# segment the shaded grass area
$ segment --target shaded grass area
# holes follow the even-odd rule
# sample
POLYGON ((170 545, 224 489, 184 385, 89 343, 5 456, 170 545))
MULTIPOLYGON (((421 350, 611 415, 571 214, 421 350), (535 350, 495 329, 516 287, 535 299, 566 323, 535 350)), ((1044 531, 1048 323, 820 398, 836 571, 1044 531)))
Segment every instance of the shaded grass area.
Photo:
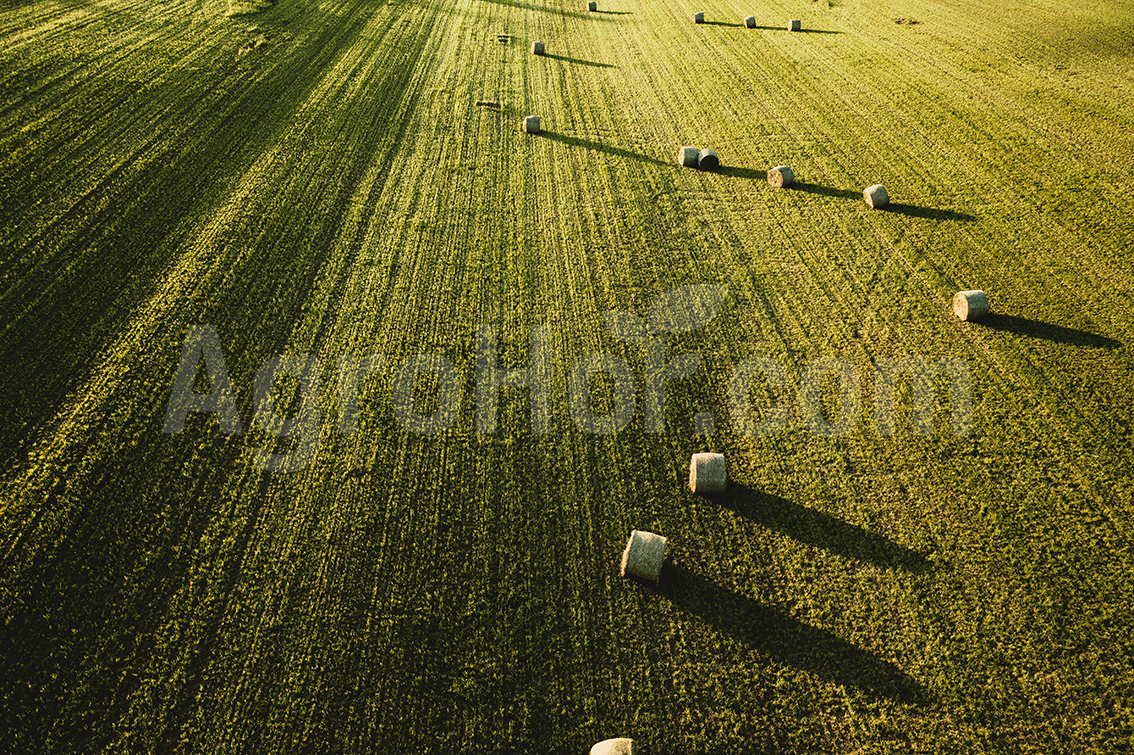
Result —
POLYGON ((713 496, 725 507, 758 524, 786 535, 800 542, 830 551, 844 557, 886 568, 919 572, 932 568, 923 555, 862 528, 806 506, 752 488, 742 483, 733 483, 728 492, 713 496))
POLYGON ((605 68, 615 68, 616 66, 606 63, 585 60, 549 53, 544 53, 543 57, 558 60, 576 65, 580 65, 592 67, 605 68))
POLYGON ((661 166, 669 166, 670 164, 656 158, 643 154, 597 141, 563 134, 550 131, 541 131, 539 137, 571 146, 601 153, 610 157, 626 159, 661 166))
MULTIPOLYGON (((209 48, 199 52, 204 73, 184 76, 191 89, 168 85, 138 108, 128 100, 106 112, 87 112, 84 101, 71 101, 37 138, 75 151, 52 156, 46 166, 24 159, 14 172, 12 185, 28 185, 29 192, 7 197, 5 213, 14 227, 28 230, 6 241, 8 283, 0 300, 10 319, 0 342, 0 357, 9 365, 1 390, 12 399, 12 418, 0 425, 0 455, 9 460, 26 439, 29 431, 52 415, 65 395, 90 375, 98 360, 125 329, 134 310, 148 295, 183 243, 187 226, 214 207, 223 188, 248 172, 256 158, 279 141, 291 117, 344 47, 354 43, 365 23, 361 18, 315 20, 314 14, 303 14, 308 36, 294 58, 282 49, 263 71, 241 70, 229 55, 229 29, 218 29, 209 48), (92 153, 115 150, 128 136, 141 139, 140 149, 110 174, 90 176, 75 172, 73 163, 92 153), (83 322, 83 329, 44 333, 42 322, 83 322), (96 179, 95 186, 78 188, 74 181, 96 179), (295 66, 313 73, 310 77, 295 77, 295 66), (133 122, 134 128, 123 134, 121 122, 133 122), (35 181, 28 180, 34 165, 38 174, 35 181), (153 129, 167 137, 159 142, 153 129)), ((158 53, 149 44, 128 47, 118 65, 128 70, 158 53)), ((83 84, 113 100, 119 82, 96 75, 83 84)), ((287 9, 263 13, 261 23, 288 22, 287 9)), ((184 29, 174 27, 167 34, 169 49, 179 50, 184 29)))
POLYGON ((1119 340, 1103 336, 1080 329, 1072 328, 1057 324, 998 312, 991 312, 979 320, 979 326, 1033 338, 1082 347, 1112 349, 1123 347, 1125 344, 1119 340))
POLYGON ((871 695, 910 703, 926 701, 929 695, 924 687, 892 664, 878 658, 828 631, 816 628, 752 599, 729 590, 679 565, 666 564, 657 593, 671 600, 679 610, 690 612, 709 622, 713 627, 765 655, 838 684, 850 686, 871 695))

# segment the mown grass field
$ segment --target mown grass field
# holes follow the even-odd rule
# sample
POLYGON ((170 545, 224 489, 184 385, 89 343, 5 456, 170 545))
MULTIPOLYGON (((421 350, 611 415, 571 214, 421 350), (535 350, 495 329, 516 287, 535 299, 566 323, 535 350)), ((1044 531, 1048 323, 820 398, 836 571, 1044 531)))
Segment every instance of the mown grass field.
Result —
MULTIPOLYGON (((20 752, 584 752, 600 738, 634 736, 648 753, 929 752, 1113 752, 1134 747, 1134 166, 1134 6, 1098 1, 706 0, 600 0, 597 14, 566 0, 285 0, 255 15, 228 17, 217 0, 6 0, 0 7, 0 546, 0 741, 20 752), (647 313, 659 294, 694 283, 728 287, 721 313, 700 330, 668 336, 668 354, 701 353, 696 373, 668 383, 664 433, 650 431, 639 392, 634 420, 613 435, 580 431, 566 401, 570 369, 588 353, 620 355, 642 377, 646 351, 607 332, 604 311, 647 313), (320 358, 318 450, 310 466, 284 475, 252 464, 256 448, 289 448, 253 425, 256 370, 272 357, 306 352, 320 358), (890 437, 874 427, 872 363, 905 356, 963 359, 973 378, 971 434, 952 434, 942 379, 933 435, 912 433, 908 403, 890 437), (216 328, 244 431, 226 436, 213 415, 192 413, 180 434, 162 432, 186 331, 199 322, 216 328), (502 389, 496 433, 477 431, 477 332, 494 326, 501 368, 527 367, 533 328, 548 333, 551 432, 533 433, 528 390, 502 389), (392 410, 395 367, 415 354, 441 354, 455 367, 462 399, 455 423, 432 436, 407 432, 392 410), (849 433, 825 438, 806 430, 794 391, 808 362, 834 356, 856 367, 862 408, 849 433), (753 383, 753 418, 772 400, 793 409, 787 427, 768 437, 746 437, 729 419, 732 365, 765 356, 785 366, 789 390, 753 383), (618 557, 632 527, 668 536, 670 558, 656 587, 618 578, 618 557), (360 383, 357 433, 339 430, 339 358, 383 354, 386 369, 360 383), (696 497, 683 487, 690 453, 726 453, 731 489, 719 498, 696 497), (948 308, 954 291, 986 289, 995 313, 983 323, 960 323, 948 308), (684 144, 715 148, 723 168, 712 174, 678 167, 673 155, 684 144), (891 210, 870 211, 860 192, 874 182, 889 189, 891 210), (800 186, 774 191, 764 173, 791 164, 800 186), (518 125, 538 113, 546 134, 525 136, 518 125), (714 433, 697 434, 700 413, 712 413, 714 433)), ((415 407, 426 416, 440 405, 433 382, 419 382, 415 407)), ((619 398, 601 376, 591 385, 598 413, 619 398)), ((276 385, 294 411, 303 397, 294 379, 276 385)), ((841 410, 825 382, 829 417, 841 410)))

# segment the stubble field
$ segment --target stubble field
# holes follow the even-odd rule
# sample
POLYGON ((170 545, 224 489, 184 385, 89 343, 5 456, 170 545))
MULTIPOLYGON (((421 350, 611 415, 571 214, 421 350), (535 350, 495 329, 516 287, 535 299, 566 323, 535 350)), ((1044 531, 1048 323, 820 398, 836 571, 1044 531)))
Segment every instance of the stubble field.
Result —
MULTIPOLYGON (((647 752, 1111 752, 1134 746, 1134 212, 1134 9, 1107 2, 722 1, 600 0, 598 13, 562 0, 283 1, 256 14, 226 17, 224 2, 7 1, 0 5, 0 559, 0 738, 20 752, 583 752, 600 738, 634 736, 647 752), (946 377, 934 379, 939 408, 930 434, 914 433, 907 385, 892 435, 878 430, 874 364, 905 357, 960 360, 973 381, 970 432, 953 433, 946 377), (217 416, 191 411, 181 433, 163 432, 187 331, 211 324, 229 374, 242 431, 225 434, 217 416), (257 370, 274 356, 317 357, 318 395, 286 376, 273 384, 281 414, 296 414, 307 395, 314 456, 290 473, 261 469, 257 449, 293 450, 254 421, 257 370), (624 360, 634 378, 633 416, 614 433, 589 433, 570 400, 572 370, 591 353, 624 360), (478 425, 478 338, 494 334, 496 367, 528 368, 536 332, 547 361, 533 372, 552 406, 547 433, 532 425, 530 389, 501 388, 496 430, 478 425), (725 294, 717 316, 689 332, 616 339, 605 312, 648 314, 665 292, 696 285, 725 294), (848 366, 859 397, 840 403, 831 373, 819 382, 826 419, 851 411, 845 432, 825 436, 809 428, 798 390, 818 358, 848 366), (765 436, 747 434, 729 398, 734 366, 758 356, 783 365, 785 386, 751 380, 748 428, 787 406, 785 426, 765 436), (667 535, 671 554, 657 586, 618 578, 618 557, 633 527, 667 535), (666 359, 701 354, 693 373, 667 382, 663 428, 648 407, 651 349, 661 338, 666 359), (727 494, 698 498, 683 487, 690 453, 724 452, 731 480, 727 494), (383 368, 358 380, 356 429, 343 425, 341 369, 381 354, 383 368), (960 323, 948 308, 956 290, 988 290, 995 312, 983 322, 960 323), (676 150, 690 143, 719 153, 719 172, 678 168, 676 150), (874 182, 887 186, 891 209, 871 212, 860 192, 874 182), (792 165, 798 186, 776 191, 764 177, 773 165, 792 165), (414 364, 452 367, 405 389, 414 364), (414 416, 443 418, 430 435, 413 431, 414 416), (520 132, 527 114, 541 115, 543 135, 520 132)), ((590 379, 593 414, 618 416, 627 387, 599 374, 590 379)))

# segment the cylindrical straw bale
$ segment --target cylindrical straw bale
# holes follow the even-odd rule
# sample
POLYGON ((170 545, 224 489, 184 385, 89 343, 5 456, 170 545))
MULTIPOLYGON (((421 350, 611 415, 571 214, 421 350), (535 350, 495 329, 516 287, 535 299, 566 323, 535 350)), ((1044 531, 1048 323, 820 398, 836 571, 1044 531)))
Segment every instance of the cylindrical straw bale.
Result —
POLYGON ((539 41, 533 41, 531 47, 531 51, 533 55, 543 55, 545 50, 545 46, 543 42, 539 41))
POLYGON ((593 0, 587 3, 587 8, 588 12, 593 12, 597 11, 597 3, 593 0))
POLYGON ((629 738, 615 738, 602 741, 594 745, 590 751, 590 755, 634 755, 635 751, 634 740, 629 738))
POLYGON ((801 21, 797 19, 791 19, 788 23, 788 31, 801 31, 801 21))
POLYGON ((620 570, 620 575, 624 577, 631 576, 652 581, 658 580, 664 559, 667 539, 654 533, 643 531, 633 530, 622 555, 620 570))
POLYGON ((704 12, 697 12, 693 14, 693 19, 695 24, 700 24, 704 23, 704 12))
POLYGON ((699 160, 699 151, 696 147, 690 146, 684 146, 679 151, 677 159, 680 166, 687 167, 697 167, 699 160))
POLYGON ((719 166, 719 160, 717 155, 713 149, 705 148, 700 151, 698 159, 698 166, 703 170, 716 170, 719 166))
POLYGON ((744 23, 745 27, 751 29, 756 27, 756 20, 754 16, 748 16, 744 18, 744 23))
POLYGON ((782 165, 773 168, 769 170, 767 176, 769 184, 777 188, 782 188, 791 186, 794 181, 794 176, 790 166, 782 165))
POLYGON ((725 458, 722 454, 714 453, 700 453, 692 455, 690 464, 689 479, 689 487, 692 492, 700 494, 718 492, 722 492, 726 489, 727 481, 727 472, 725 458))
POLYGON ((968 290, 959 292, 953 297, 953 311, 960 320, 965 321, 977 319, 989 313, 989 301, 985 292, 981 290, 968 290))
POLYGON ((873 209, 881 209, 886 207, 889 202, 888 194, 882 185, 871 185, 866 188, 863 193, 864 201, 873 209))
POLYGON ((523 131, 530 134, 537 134, 541 132, 540 120, 540 116, 526 116, 523 121, 523 131))

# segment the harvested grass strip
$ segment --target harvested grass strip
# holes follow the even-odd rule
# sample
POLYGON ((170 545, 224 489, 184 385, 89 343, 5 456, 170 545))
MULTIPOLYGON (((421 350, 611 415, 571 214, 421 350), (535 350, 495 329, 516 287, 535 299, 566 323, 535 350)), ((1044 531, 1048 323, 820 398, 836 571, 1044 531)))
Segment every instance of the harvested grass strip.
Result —
POLYGON ((258 49, 267 43, 267 38, 261 34, 256 37, 241 47, 238 52, 238 58, 248 54, 258 49))
POLYGON ((274 4, 268 0, 228 0, 227 7, 225 15, 229 17, 254 13, 266 8, 270 7, 274 4))

